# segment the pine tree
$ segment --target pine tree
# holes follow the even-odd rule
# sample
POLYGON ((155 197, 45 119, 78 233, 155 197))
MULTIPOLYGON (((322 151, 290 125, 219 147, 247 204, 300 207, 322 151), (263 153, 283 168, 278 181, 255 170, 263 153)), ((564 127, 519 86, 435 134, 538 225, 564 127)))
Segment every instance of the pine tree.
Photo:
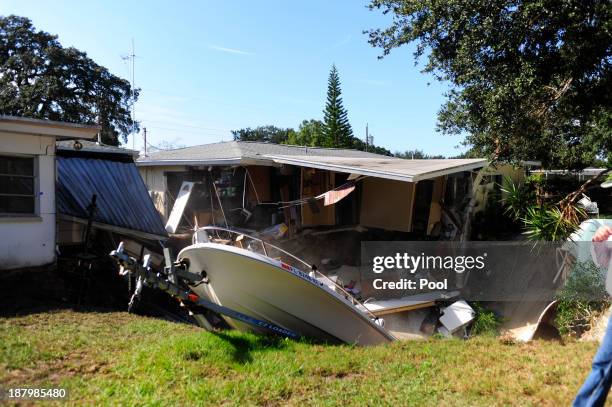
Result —
POLYGON ((349 122, 347 112, 342 103, 339 75, 334 63, 331 69, 328 81, 327 100, 324 112, 323 139, 323 143, 325 147, 350 148, 353 146, 353 132, 349 122))

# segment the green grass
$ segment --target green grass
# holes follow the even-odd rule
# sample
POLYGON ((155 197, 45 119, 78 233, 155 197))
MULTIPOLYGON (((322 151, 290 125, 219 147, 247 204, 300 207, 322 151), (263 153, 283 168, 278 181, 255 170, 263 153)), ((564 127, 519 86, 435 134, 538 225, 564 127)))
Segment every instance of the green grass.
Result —
POLYGON ((0 319, 0 387, 39 386, 68 388, 70 404, 157 405, 304 405, 373 405, 384 404, 407 405, 568 405, 586 375, 597 344, 571 341, 566 343, 537 341, 527 344, 507 344, 490 337, 467 340, 435 340, 415 342, 398 342, 384 346, 364 348, 316 344, 231 332, 208 333, 195 327, 121 313, 82 313, 63 311, 20 317, 0 319))

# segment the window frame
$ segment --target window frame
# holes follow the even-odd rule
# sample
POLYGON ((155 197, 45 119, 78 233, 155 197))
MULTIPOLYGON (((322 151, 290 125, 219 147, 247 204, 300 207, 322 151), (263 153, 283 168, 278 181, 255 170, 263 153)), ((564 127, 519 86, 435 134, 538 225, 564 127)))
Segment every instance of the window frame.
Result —
POLYGON ((0 196, 7 197, 29 197, 33 199, 33 212, 2 212, 0 209, 0 218, 6 219, 7 218, 31 218, 40 216, 39 187, 40 189, 39 164, 37 155, 7 153, 0 153, 0 159, 7 158, 28 158, 32 160, 32 175, 8 174, 0 173, 0 177, 12 177, 29 178, 33 180, 33 193, 28 195, 22 194, 9 194, 0 192, 0 196))

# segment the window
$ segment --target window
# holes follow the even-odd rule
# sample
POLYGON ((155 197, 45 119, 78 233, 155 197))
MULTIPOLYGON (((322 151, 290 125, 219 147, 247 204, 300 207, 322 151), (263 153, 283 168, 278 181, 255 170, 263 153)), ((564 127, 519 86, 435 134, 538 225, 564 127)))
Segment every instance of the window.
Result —
POLYGON ((34 158, 28 157, 0 156, 0 215, 15 214, 35 214, 36 210, 35 165, 34 158))

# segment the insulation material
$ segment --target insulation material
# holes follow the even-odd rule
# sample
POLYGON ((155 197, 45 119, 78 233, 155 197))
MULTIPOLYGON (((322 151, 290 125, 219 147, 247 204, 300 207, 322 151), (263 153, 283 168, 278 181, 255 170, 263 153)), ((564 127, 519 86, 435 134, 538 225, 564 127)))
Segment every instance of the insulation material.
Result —
POLYGON ((361 205, 360 222, 361 226, 390 230, 408 232, 411 230, 414 193, 415 184, 399 181, 369 177, 362 181, 363 190, 361 196, 361 205))
MULTIPOLYGON (((302 198, 317 196, 326 192, 333 188, 335 178, 334 174, 326 171, 320 171, 312 169, 306 169, 302 168, 301 180, 302 198)), ((314 211, 307 205, 302 205, 302 226, 335 225, 335 205, 324 206, 322 200, 317 200, 312 203, 319 211, 314 211)))
POLYGON ((194 182, 184 181, 181 186, 179 193, 176 200, 165 228, 169 233, 175 233, 181 220, 184 211, 192 191, 193 191, 194 182))

